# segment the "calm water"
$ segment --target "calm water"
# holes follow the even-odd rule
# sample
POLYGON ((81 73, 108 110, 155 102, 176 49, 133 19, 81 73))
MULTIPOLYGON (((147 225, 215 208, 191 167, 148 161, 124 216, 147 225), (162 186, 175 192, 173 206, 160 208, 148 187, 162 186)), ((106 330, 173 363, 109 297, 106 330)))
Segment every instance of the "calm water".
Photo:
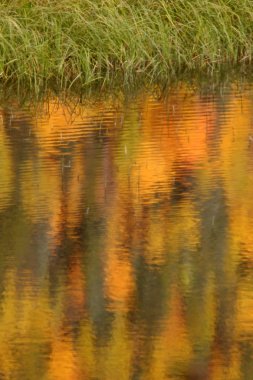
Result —
POLYGON ((233 85, 221 95, 203 95, 183 86, 168 93, 165 100, 158 100, 150 94, 144 93, 129 101, 103 101, 81 105, 62 105, 57 98, 53 98, 36 112, 28 107, 19 107, 15 102, 1 108, 0 125, 0 379, 31 380, 230 380, 253 379, 253 88, 249 87, 240 91, 233 85))

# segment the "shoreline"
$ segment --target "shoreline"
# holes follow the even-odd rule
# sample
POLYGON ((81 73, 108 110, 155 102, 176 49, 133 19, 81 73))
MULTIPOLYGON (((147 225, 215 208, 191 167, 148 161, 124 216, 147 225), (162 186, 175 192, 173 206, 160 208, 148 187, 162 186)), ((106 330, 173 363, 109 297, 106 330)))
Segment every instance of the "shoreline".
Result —
POLYGON ((164 0, 152 1, 147 5, 145 0, 134 1, 98 0, 94 2, 87 0, 64 0, 60 2, 53 0, 15 0, 10 3, 6 1, 0 5, 1 19, 0 77, 2 83, 15 82, 19 85, 25 83, 32 88, 47 87, 49 83, 55 82, 60 89, 68 89, 76 86, 81 88, 97 84, 105 85, 112 82, 115 77, 121 77, 125 84, 132 83, 140 76, 150 83, 162 77, 177 77, 183 72, 205 72, 210 77, 224 66, 250 66, 253 54, 253 10, 249 0, 177 0, 170 2, 164 0))

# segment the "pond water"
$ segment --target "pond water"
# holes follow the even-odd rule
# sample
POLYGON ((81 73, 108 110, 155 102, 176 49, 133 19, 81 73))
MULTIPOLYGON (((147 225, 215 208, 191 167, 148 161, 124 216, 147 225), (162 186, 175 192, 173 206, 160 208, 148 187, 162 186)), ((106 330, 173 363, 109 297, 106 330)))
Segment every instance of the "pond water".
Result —
POLYGON ((179 380, 231 380, 252 379, 253 373, 253 86, 241 88, 231 85, 220 93, 204 93, 182 84, 161 99, 145 91, 127 100, 123 97, 76 104, 72 102, 65 104, 53 96, 38 108, 18 105, 15 101, 1 106, 0 127, 0 379, 35 380, 179 380))

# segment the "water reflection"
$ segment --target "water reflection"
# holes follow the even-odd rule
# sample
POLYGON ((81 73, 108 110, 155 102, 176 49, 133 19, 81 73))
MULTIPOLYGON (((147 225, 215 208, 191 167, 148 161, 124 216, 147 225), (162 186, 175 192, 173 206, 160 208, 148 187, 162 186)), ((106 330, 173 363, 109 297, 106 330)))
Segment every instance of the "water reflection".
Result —
POLYGON ((252 88, 238 92, 234 87, 221 96, 203 96, 182 85, 161 101, 145 93, 127 104, 107 102, 76 106, 74 114, 54 97, 46 104, 47 112, 34 113, 28 108, 21 109, 14 104, 1 109, 0 128, 0 327, 0 378, 9 379, 77 380, 81 379, 114 380, 201 379, 224 380, 251 379, 253 348, 253 258, 253 197, 252 88))

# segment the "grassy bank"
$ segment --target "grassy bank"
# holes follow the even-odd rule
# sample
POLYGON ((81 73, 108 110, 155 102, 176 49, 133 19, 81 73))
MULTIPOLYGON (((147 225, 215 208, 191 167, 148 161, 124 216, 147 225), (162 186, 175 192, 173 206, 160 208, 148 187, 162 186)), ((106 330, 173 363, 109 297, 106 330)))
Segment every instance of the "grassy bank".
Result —
POLYGON ((36 87, 54 82, 60 87, 83 86, 99 81, 110 82, 114 76, 121 76, 125 82, 132 81, 137 77, 142 75, 150 81, 161 76, 176 75, 182 71, 203 70, 211 72, 221 65, 249 64, 253 55, 253 13, 252 0, 101 0, 2 0, 0 4, 0 77, 3 82, 14 81, 36 87))

